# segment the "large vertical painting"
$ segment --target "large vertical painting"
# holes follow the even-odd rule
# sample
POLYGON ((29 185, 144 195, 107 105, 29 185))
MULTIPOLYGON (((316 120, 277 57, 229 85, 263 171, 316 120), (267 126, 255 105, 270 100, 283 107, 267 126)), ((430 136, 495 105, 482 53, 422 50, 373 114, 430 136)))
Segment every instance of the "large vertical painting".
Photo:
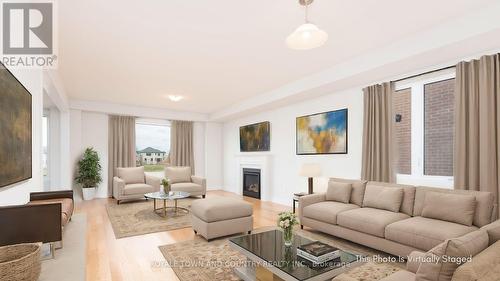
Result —
POLYGON ((0 141, 0 187, 9 185, 32 178, 32 99, 31 95, 27 90, 4 66, 0 64, 0 130, 1 134, 0 141))
POLYGON ((253 124, 240 127, 240 152, 251 152, 270 151, 270 122, 262 122, 260 123, 253 124))
POLYGON ((297 117, 296 122, 296 154, 300 155, 323 154, 347 154, 347 130, 348 110, 346 109, 339 110, 305 116, 297 117))

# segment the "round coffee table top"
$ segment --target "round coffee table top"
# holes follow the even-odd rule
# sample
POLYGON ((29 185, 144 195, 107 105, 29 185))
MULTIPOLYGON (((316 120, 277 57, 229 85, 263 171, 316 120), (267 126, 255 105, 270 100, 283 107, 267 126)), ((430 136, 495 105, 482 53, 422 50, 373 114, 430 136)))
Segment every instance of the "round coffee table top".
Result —
POLYGON ((167 193, 161 191, 159 192, 147 193, 144 195, 146 198, 162 200, 171 200, 182 199, 186 198, 190 196, 190 193, 182 191, 171 191, 167 193))

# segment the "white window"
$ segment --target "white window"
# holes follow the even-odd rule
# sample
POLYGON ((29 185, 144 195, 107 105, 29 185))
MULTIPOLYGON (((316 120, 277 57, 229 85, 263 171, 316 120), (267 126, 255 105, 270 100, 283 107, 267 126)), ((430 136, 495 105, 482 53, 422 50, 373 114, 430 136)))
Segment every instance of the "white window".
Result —
POLYGON ((424 185, 448 188, 453 188, 453 158, 454 114, 454 83, 455 73, 454 68, 402 81, 396 83, 393 101, 395 118, 395 133, 398 144, 398 157, 396 165, 397 173, 397 182, 403 184, 424 185))
POLYGON ((146 172, 156 172, 160 173, 164 170, 165 164, 167 164, 170 147, 170 122, 166 120, 146 119, 138 118, 136 121, 136 166, 144 166, 146 172))

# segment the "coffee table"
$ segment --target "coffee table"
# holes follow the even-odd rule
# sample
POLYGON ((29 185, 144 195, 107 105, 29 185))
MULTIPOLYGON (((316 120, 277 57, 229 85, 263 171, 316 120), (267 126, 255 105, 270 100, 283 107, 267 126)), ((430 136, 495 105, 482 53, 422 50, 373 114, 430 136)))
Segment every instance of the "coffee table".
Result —
POLYGON ((249 262, 245 267, 235 268, 235 273, 242 279, 246 281, 263 280, 309 281, 330 280, 336 276, 362 264, 362 255, 345 251, 341 251, 340 258, 320 267, 315 267, 308 265, 301 258, 296 256, 296 250, 298 246, 312 242, 314 241, 299 235, 295 235, 293 245, 289 247, 285 246, 283 240, 283 232, 279 230, 272 230, 264 232, 241 236, 230 239, 230 246, 240 252, 248 258, 249 262))
POLYGON ((172 191, 167 193, 162 192, 158 192, 148 193, 144 195, 146 199, 153 199, 154 211, 157 214, 164 217, 167 217, 167 209, 173 209, 177 214, 179 211, 187 213, 190 211, 186 208, 178 206, 177 201, 180 199, 188 198, 190 195, 190 193, 181 191, 172 191), (163 206, 157 207, 156 200, 163 200, 163 206), (174 206, 167 206, 168 199, 174 201, 174 206))

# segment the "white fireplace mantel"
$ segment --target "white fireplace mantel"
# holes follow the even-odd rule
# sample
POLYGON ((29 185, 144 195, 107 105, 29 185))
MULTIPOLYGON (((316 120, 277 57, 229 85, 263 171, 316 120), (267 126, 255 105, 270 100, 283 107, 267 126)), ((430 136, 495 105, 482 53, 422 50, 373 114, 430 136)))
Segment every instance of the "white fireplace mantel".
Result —
POLYGON ((272 172, 272 154, 268 153, 242 153, 236 155, 237 163, 236 167, 237 169, 236 174, 238 174, 238 182, 237 193, 242 195, 243 177, 243 169, 245 168, 260 169, 261 173, 260 179, 261 187, 261 200, 266 201, 271 201, 272 197, 271 187, 272 179, 271 180, 272 172))

